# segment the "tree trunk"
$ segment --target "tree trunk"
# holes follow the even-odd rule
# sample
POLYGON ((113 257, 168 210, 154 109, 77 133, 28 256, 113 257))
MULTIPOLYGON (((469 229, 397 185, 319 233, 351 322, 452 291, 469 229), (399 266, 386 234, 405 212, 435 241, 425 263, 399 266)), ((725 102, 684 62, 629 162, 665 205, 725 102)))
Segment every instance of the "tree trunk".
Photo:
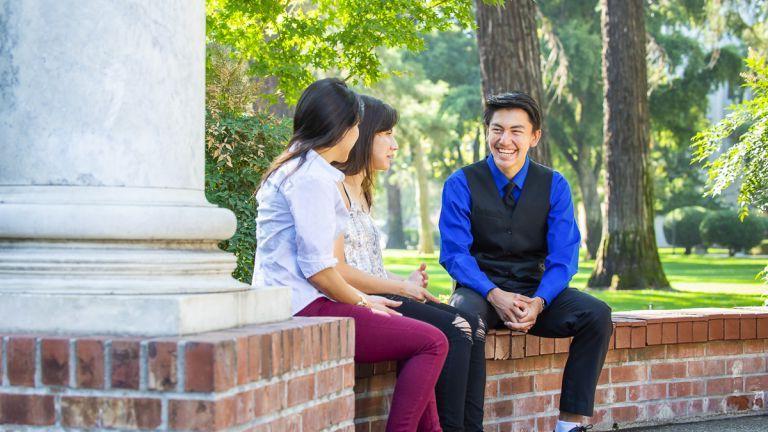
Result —
POLYGON ((630 289, 669 288, 659 257, 653 225, 653 194, 649 158, 649 124, 643 0, 601 0, 602 13, 601 20, 603 43, 603 76, 605 92, 604 133, 607 213, 596 265, 588 283, 589 287, 608 287, 621 290, 630 289))
POLYGON ((416 172, 418 201, 419 205, 419 236, 418 249, 420 253, 429 254, 434 253, 434 244, 432 236, 432 224, 429 218, 429 204, 428 181, 427 173, 424 163, 424 154, 422 144, 417 137, 411 144, 414 167, 416 172))
MULTIPOLYGON (((584 236, 587 249, 585 258, 591 260, 596 258, 601 239, 602 229, 602 216, 601 201, 597 189, 597 178, 590 167, 586 166, 583 170, 579 170, 579 186, 582 196, 586 219, 586 224, 584 236)), ((580 158, 579 163, 583 163, 580 158)))
MULTIPOLYGON (((544 103, 539 40, 537 35, 536 20, 536 6, 532 0, 507 0, 503 6, 486 5, 482 0, 476 0, 476 18, 478 26, 477 37, 481 69, 483 93, 487 95, 512 91, 521 91, 529 94, 541 105, 542 117, 545 110, 544 103)), ((537 161, 545 165, 551 166, 551 158, 545 132, 537 147, 531 149, 529 155, 537 161)))
POLYGON ((406 249, 403 222, 400 186, 391 180, 391 170, 382 179, 385 186, 387 197, 387 228, 388 234, 386 248, 391 249, 406 249))
POLYGON ((472 163, 476 162, 480 160, 480 151, 482 144, 483 135, 483 131, 482 127, 479 127, 476 133, 472 148, 473 152, 472 163))

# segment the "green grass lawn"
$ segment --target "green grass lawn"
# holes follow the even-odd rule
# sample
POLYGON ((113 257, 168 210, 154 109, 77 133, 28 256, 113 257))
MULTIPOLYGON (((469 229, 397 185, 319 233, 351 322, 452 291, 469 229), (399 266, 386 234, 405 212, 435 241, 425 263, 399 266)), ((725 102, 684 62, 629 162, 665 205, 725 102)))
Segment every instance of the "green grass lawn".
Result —
MULTIPOLYGON (((647 309, 651 304, 653 309, 673 309, 699 307, 725 307, 762 305, 768 289, 756 276, 766 265, 766 258, 742 257, 728 257, 724 252, 713 250, 707 255, 682 255, 679 248, 674 255, 671 249, 661 249, 661 257, 666 274, 674 290, 670 291, 641 290, 633 291, 610 291, 586 289, 586 283, 594 265, 594 261, 581 260, 578 271, 570 286, 584 290, 607 302, 616 311, 626 310, 647 309)), ((438 262, 437 254, 423 256, 414 251, 400 250, 385 250, 384 257, 386 269, 405 276, 418 266, 421 261, 426 263, 430 281, 430 291, 446 299, 452 288, 452 280, 438 262)))

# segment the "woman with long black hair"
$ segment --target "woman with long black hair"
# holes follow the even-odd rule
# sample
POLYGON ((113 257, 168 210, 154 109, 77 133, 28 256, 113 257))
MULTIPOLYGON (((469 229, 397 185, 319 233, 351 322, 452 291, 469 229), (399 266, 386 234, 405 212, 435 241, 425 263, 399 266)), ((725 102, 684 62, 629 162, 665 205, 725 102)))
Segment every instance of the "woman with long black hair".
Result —
POLYGON ((315 82, 304 91, 297 105, 294 120, 294 132, 287 149, 272 164, 265 174, 258 192, 257 241, 254 277, 254 286, 290 286, 292 290, 292 313, 296 316, 318 316, 351 317, 355 322, 355 361, 369 363, 396 360, 400 366, 386 427, 386 431, 441 431, 434 396, 434 387, 445 359, 448 344, 444 335, 436 328, 423 322, 404 317, 391 309, 401 303, 384 297, 367 295, 354 288, 341 277, 336 269, 337 261, 333 254, 334 240, 343 234, 349 216, 338 187, 345 176, 330 164, 345 162, 359 135, 358 125, 363 115, 363 106, 358 96, 339 79, 324 79, 315 82))
POLYGON ((449 351, 436 387, 436 399, 441 425, 444 431, 482 431, 483 399, 485 388, 485 327, 475 314, 466 313, 440 302, 426 290, 427 280, 424 263, 406 279, 387 271, 383 266, 379 233, 370 215, 376 171, 388 171, 398 147, 393 133, 398 120, 397 110, 378 99, 363 95, 364 117, 359 127, 359 136, 347 160, 335 165, 346 175, 341 187, 350 216, 344 238, 337 240, 335 250, 338 271, 350 284, 366 293, 380 295, 402 303, 392 308, 403 315, 429 323, 442 331, 449 341, 449 351))

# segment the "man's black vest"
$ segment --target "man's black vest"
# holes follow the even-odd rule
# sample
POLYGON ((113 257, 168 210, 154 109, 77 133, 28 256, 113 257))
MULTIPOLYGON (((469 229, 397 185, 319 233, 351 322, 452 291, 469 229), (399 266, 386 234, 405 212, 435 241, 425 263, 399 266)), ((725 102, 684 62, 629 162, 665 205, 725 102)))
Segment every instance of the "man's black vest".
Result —
POLYGON ((465 175, 471 196, 471 210, 470 217, 473 240, 470 252, 477 261, 481 270, 500 288, 507 291, 530 295, 537 289, 543 275, 545 258, 547 254, 547 219, 550 208, 550 194, 553 171, 531 160, 521 194, 513 208, 505 205, 498 191, 486 159, 462 168, 465 175))

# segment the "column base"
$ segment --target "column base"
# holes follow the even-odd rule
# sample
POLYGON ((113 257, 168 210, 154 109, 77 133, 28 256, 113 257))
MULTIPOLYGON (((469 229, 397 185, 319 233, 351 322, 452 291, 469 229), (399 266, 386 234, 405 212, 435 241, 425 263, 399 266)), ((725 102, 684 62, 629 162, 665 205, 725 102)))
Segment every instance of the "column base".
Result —
POLYGON ((189 334, 218 330, 246 325, 284 320, 290 317, 290 289, 285 287, 249 288, 226 292, 159 295, 62 294, 2 293, 3 298, 0 302, 0 332, 42 332, 56 334, 84 334, 166 336, 189 334))

